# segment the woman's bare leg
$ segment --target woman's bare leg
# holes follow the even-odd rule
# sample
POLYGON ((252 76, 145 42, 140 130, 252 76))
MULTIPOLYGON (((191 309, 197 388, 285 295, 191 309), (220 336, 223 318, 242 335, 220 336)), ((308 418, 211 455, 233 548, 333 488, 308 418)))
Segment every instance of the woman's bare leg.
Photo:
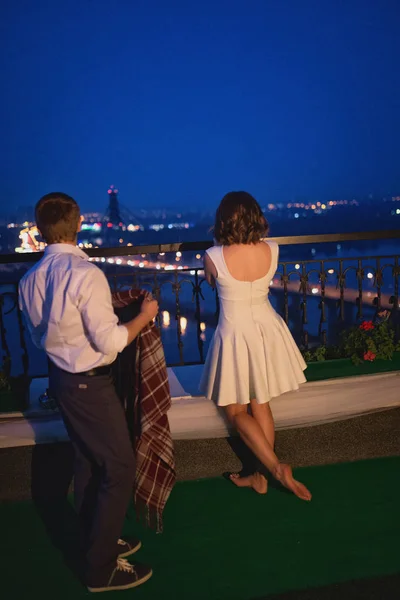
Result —
POLYGON ((256 400, 251 400, 250 404, 251 408, 251 412, 253 416, 259 424, 266 438, 272 449, 274 449, 275 445, 275 428, 274 421, 271 409, 269 403, 258 404, 256 400))
POLYGON ((306 500, 311 500, 311 494, 304 485, 294 479, 292 473, 290 466, 280 463, 265 435, 259 423, 252 415, 248 414, 246 405, 241 405, 233 404, 225 407, 226 414, 229 420, 236 429, 244 442, 262 463, 274 476, 279 481, 301 499, 306 500))
MULTIPOLYGON (((270 407, 269 403, 258 404, 255 399, 250 402, 251 413, 260 426, 271 448, 274 449, 275 443, 275 429, 273 416, 270 407)), ((260 494, 266 494, 268 489, 268 481, 265 474, 263 472, 262 465, 258 459, 255 459, 259 466, 255 468, 255 472, 247 476, 241 476, 237 473, 231 474, 230 478, 237 487, 250 487, 260 494)))

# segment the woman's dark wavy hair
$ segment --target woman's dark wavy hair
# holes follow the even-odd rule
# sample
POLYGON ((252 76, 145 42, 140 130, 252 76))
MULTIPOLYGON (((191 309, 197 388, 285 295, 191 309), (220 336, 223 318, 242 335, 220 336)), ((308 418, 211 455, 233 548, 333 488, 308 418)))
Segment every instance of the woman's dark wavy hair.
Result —
POLYGON ((268 234, 269 226, 260 206, 253 196, 246 192, 242 191, 228 193, 224 196, 217 210, 216 215, 214 229, 214 237, 218 244, 229 246, 235 244, 253 244, 257 243, 268 234))

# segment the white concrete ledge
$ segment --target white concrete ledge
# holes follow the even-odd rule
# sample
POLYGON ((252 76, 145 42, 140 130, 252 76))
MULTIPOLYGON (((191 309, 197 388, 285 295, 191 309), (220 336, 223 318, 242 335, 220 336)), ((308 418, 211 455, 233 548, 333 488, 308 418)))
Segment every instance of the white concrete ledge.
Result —
MULTIPOLYGON (((282 429, 311 426, 350 418, 375 411, 400 407, 400 372, 389 373, 305 383, 297 392, 291 392, 271 401, 271 405, 277 429, 282 429)), ((168 369, 173 400, 169 417, 173 439, 196 439, 219 438, 229 436, 229 431, 221 412, 212 402, 201 396, 195 396, 202 366, 168 369)), ((31 389, 32 410, 27 414, 16 413, 0 419, 0 447, 13 447, 67 441, 68 437, 59 414, 43 410, 38 403, 38 397, 47 388, 47 379, 33 381, 31 389)))

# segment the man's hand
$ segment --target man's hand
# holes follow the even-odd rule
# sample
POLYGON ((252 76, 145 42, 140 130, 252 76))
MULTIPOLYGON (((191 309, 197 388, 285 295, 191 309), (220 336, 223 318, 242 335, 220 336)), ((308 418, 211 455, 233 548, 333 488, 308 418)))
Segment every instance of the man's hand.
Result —
POLYGON ((141 313, 145 315, 148 319, 150 321, 154 319, 157 315, 159 309, 157 300, 145 298, 142 303, 141 308, 141 313))
POLYGON ((127 345, 128 345, 135 339, 142 329, 148 325, 157 315, 158 311, 158 302, 153 299, 149 299, 145 298, 142 303, 139 315, 130 321, 124 324, 128 332, 127 345))

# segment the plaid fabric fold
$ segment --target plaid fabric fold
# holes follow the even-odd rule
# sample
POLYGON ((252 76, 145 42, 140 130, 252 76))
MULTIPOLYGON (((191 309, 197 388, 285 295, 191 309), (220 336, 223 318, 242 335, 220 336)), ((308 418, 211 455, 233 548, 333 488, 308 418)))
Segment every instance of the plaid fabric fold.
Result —
MULTIPOLYGON (((136 457, 136 465, 134 499, 137 516, 145 515, 146 523, 161 532, 163 527, 162 518, 164 508, 176 480, 174 455, 174 451, 167 413, 171 406, 171 399, 165 358, 159 329, 152 323, 143 329, 137 339, 120 354, 116 365, 117 375, 116 379, 117 389, 125 406, 129 428, 136 457)), ((142 290, 132 289, 113 294, 113 306, 122 323, 130 319, 139 313, 141 301, 150 294, 142 290)))

